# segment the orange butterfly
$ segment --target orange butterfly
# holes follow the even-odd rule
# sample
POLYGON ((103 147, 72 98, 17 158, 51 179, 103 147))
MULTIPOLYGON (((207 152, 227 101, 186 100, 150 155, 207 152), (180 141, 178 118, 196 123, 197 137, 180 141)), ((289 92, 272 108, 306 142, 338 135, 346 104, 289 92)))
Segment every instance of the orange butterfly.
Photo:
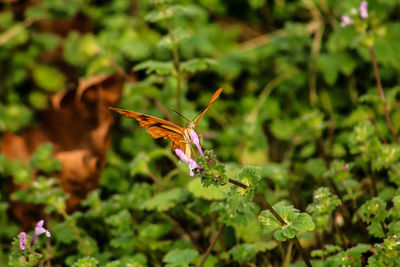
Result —
MULTIPOLYGON (((171 139, 171 146, 173 150, 180 149, 190 158, 191 154, 191 145, 193 141, 196 142, 193 137, 193 133, 196 133, 194 129, 197 125, 199 121, 212 104, 219 96, 223 89, 222 87, 215 92, 207 106, 201 113, 195 117, 199 116, 196 122, 192 121, 188 121, 186 128, 184 128, 173 123, 159 118, 148 115, 142 113, 131 111, 115 108, 110 107, 110 109, 119 113, 126 117, 136 119, 139 123, 140 126, 144 127, 151 136, 156 139, 158 138, 171 139)), ((200 149, 199 149, 202 154, 201 147, 200 149)), ((198 144, 198 149, 200 146, 198 144)))

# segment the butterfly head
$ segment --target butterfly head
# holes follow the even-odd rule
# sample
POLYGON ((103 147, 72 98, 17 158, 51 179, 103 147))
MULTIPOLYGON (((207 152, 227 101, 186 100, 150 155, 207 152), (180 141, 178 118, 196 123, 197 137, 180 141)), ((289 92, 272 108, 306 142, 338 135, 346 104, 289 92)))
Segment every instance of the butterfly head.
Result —
POLYGON ((190 130, 194 130, 195 127, 195 123, 193 121, 189 121, 186 126, 186 128, 190 130))

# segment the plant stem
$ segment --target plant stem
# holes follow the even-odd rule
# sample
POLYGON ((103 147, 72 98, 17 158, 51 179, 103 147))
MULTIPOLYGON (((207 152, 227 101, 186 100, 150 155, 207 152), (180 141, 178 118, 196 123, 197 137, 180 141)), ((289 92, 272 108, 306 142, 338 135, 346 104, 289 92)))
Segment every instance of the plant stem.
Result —
MULTIPOLYGON (((74 233, 77 238, 79 244, 81 245, 83 253, 87 256, 90 256, 90 252, 88 251, 84 242, 81 236, 74 220, 72 220, 70 226, 71 224, 72 229, 74 233)), ((70 217, 65 210, 62 210, 61 213, 65 220, 68 220, 70 217)))
MULTIPOLYGON (((170 20, 167 20, 167 25, 168 33, 170 36, 172 44, 173 44, 172 49, 175 71, 176 71, 177 85, 176 99, 177 103, 177 110, 180 114, 181 112, 181 104, 180 100, 181 94, 181 72, 180 61, 179 57, 178 48, 175 44, 175 37, 173 33, 171 25, 170 20)), ((181 121, 181 117, 179 120, 181 121)))
POLYGON ((208 257, 211 252, 212 249, 216 243, 220 236, 225 226, 225 224, 222 224, 218 230, 212 241, 206 251, 199 265, 199 267, 202 267, 206 261, 208 257))
MULTIPOLYGON (((266 200, 262 195, 255 191, 254 194, 263 204, 274 216, 282 225, 287 225, 287 224, 283 219, 273 208, 266 200)), ((296 245, 302 256, 305 263, 306 263, 307 267, 312 267, 308 256, 303 249, 297 237, 296 236, 293 238, 296 245)), ((229 182, 244 189, 247 189, 247 186, 235 180, 229 178, 229 182)))
POLYGON ((287 250, 284 261, 282 265, 282 267, 288 267, 290 265, 291 257, 292 252, 293 242, 289 241, 288 247, 287 250))
POLYGON ((396 142, 399 143, 399 140, 395 132, 391 121, 389 115, 389 111, 387 103, 385 97, 381 82, 381 80, 379 72, 375 55, 374 51, 372 47, 368 47, 369 52, 370 54, 374 72, 377 85, 379 92, 380 97, 383 102, 384 106, 384 108, 385 118, 390 131, 392 134, 396 142))

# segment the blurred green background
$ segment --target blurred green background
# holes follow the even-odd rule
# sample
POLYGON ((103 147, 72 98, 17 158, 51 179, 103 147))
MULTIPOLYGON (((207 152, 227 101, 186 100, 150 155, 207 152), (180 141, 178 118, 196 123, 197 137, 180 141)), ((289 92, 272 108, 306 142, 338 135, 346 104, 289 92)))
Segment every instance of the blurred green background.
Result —
MULTIPOLYGON (((257 189, 272 205, 284 200, 303 212, 313 200, 313 192, 322 186, 329 187, 341 200, 347 212, 329 215, 321 228, 301 236, 301 244, 308 251, 325 248, 325 244, 342 245, 318 256, 320 265, 327 257, 347 248, 342 244, 330 219, 337 220, 340 230, 349 232, 346 238, 349 244, 368 243, 373 247, 391 232, 382 225, 384 234, 362 232, 352 214, 374 196, 388 202, 388 209, 396 205, 392 198, 398 195, 400 149, 386 122, 384 106, 378 91, 368 46, 372 47, 376 57, 394 132, 400 134, 399 72, 400 68, 400 0, 368 0, 369 21, 356 21, 354 26, 341 27, 341 15, 357 13, 361 1, 307 0, 238 0, 175 0, 134 1, 130 0, 98 1, 68 0, 18 1, 0 2, 0 140, 2 144, 0 158, 0 266, 7 266, 12 240, 22 230, 32 230, 36 221, 44 217, 52 235, 50 248, 42 239, 43 263, 51 261, 54 266, 70 266, 83 256, 92 256, 102 266, 182 266, 198 263, 222 222, 227 224, 205 266, 286 266, 303 260, 291 242, 276 241, 271 233, 264 233, 257 217, 261 210, 257 204, 248 204, 241 214, 232 215, 236 220, 224 221, 222 211, 229 203, 231 186, 203 188, 198 177, 190 178, 185 164, 179 164, 167 141, 153 140, 137 122, 107 111, 108 106, 115 106, 186 124, 169 109, 173 107, 190 119, 206 106, 213 93, 222 86, 224 91, 198 124, 196 130, 204 135, 203 149, 213 149, 219 162, 224 163, 227 176, 234 179, 243 165, 261 166, 261 179, 257 189)), ((358 257, 369 248, 350 252, 358 257)), ((370 255, 364 257, 357 267, 367 262, 370 255)), ((358 222, 370 223, 358 216, 358 222)))

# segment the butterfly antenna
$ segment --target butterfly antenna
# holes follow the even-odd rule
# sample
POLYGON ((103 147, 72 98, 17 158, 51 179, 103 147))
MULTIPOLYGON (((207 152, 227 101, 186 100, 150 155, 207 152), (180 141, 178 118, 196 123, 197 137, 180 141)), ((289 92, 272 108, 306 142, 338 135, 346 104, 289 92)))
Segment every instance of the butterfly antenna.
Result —
POLYGON ((204 112, 205 109, 206 111, 207 107, 208 109, 210 105, 211 104, 207 105, 208 106, 201 111, 194 117, 192 121, 194 121, 198 116, 204 112))
POLYGON ((173 108, 171 108, 171 110, 178 114, 178 115, 186 120, 187 120, 187 122, 191 121, 189 120, 184 116, 178 112, 173 108))

